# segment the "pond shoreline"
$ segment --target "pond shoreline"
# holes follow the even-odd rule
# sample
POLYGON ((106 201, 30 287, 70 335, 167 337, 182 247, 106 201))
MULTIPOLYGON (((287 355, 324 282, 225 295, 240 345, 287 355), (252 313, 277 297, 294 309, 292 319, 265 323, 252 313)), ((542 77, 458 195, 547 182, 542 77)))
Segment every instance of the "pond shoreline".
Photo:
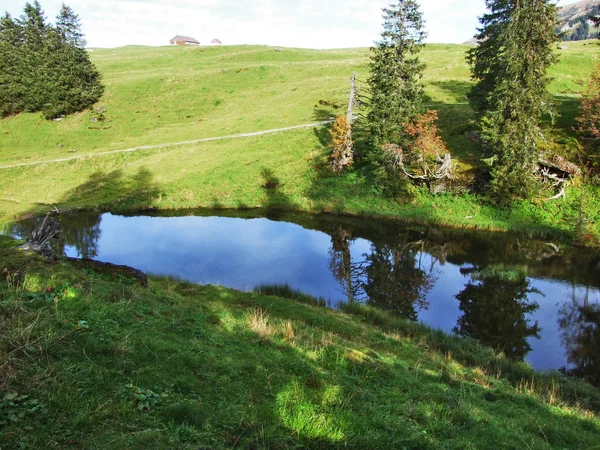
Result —
MULTIPOLYGON (((311 295, 339 310, 344 303, 359 302, 387 310, 398 316, 421 322, 449 333, 456 332, 476 338, 516 359, 525 359, 539 370, 579 367, 579 359, 567 358, 567 348, 584 346, 560 338, 562 330, 576 330, 582 319, 561 327, 559 319, 576 312, 583 294, 594 304, 600 300, 600 256, 594 251, 536 239, 525 239, 520 235, 406 224, 398 221, 264 210, 228 211, 189 210, 116 213, 82 212, 57 216, 63 233, 51 245, 56 254, 134 267, 146 273, 173 277, 194 283, 220 285, 248 292, 259 286, 273 286, 280 297, 280 287, 311 295)), ((12 226, 11 235, 23 238, 43 219, 35 218, 12 226)))
POLYGON ((109 207, 105 208, 97 206, 93 207, 59 208, 53 206, 50 210, 27 213, 5 221, 0 226, 5 226, 25 220, 46 215, 62 215, 81 212, 111 213, 130 216, 138 214, 153 213, 161 213, 178 215, 189 213, 209 213, 213 212, 220 215, 230 213, 255 213, 268 215, 270 213, 296 213, 346 218, 382 220, 406 225, 425 226, 436 226, 450 230, 485 232, 501 234, 513 234, 528 238, 555 240, 561 243, 575 248, 590 249, 600 249, 600 240, 590 239, 584 241, 577 239, 569 232, 561 230, 549 230, 547 226, 541 226, 534 228, 528 226, 510 227, 500 227, 496 225, 484 226, 473 224, 467 222, 459 223, 437 219, 428 219, 424 217, 411 217, 394 214, 366 213, 347 211, 332 211, 320 209, 278 207, 274 206, 264 207, 240 207, 236 208, 194 207, 169 208, 151 207, 109 207))

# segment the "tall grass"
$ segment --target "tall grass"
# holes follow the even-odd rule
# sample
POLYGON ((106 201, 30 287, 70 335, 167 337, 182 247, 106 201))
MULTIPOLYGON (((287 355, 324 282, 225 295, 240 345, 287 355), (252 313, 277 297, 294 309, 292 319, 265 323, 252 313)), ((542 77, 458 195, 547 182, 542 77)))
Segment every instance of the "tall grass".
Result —
POLYGON ((294 289, 288 284, 263 284, 254 288, 253 292, 261 295, 279 297, 296 301, 306 304, 314 306, 324 307, 328 306, 328 300, 322 297, 317 297, 306 294, 300 290, 294 289))

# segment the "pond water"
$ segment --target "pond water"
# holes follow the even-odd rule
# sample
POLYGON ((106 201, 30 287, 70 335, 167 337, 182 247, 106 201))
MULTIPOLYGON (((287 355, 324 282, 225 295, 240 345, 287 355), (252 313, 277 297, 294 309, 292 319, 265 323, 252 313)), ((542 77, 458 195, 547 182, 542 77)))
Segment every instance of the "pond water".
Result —
MULTIPOLYGON (((533 240, 517 236, 404 225, 388 221, 291 214, 228 213, 190 212, 183 216, 154 215, 124 216, 88 212, 59 216, 63 232, 57 247, 69 256, 89 258, 137 268, 151 274, 170 275, 196 283, 221 285, 247 291, 261 284, 285 284, 309 294, 326 298, 332 308, 349 301, 364 302, 411 320, 418 320, 435 328, 478 339, 515 359, 523 359, 539 370, 560 369, 600 382, 600 256, 598 252, 566 247, 556 243, 533 240)), ((34 226, 33 221, 16 225, 11 233, 23 236, 34 226)))

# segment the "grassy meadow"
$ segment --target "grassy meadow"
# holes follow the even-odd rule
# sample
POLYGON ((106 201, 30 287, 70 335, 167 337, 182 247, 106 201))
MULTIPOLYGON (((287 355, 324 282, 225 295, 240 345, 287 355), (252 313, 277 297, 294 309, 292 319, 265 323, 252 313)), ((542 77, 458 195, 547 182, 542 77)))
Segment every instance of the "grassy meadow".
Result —
POLYGON ((222 449, 359 448, 382 449, 598 449, 600 391, 586 384, 554 374, 538 374, 524 364, 516 364, 469 339, 455 338, 356 304, 338 312, 268 295, 237 292, 216 286, 202 286, 151 276, 147 290, 123 276, 78 269, 66 262, 55 263, 14 250, 15 241, 0 237, 0 362, 0 448, 69 449, 222 449))
MULTIPOLYGON (((196 285, 162 277, 150 277, 148 289, 120 275, 78 268, 66 261, 50 262, 15 250, 16 241, 0 235, 0 448, 203 449, 377 448, 384 449, 587 449, 598 448, 600 391, 583 382, 551 373, 541 374, 471 340, 455 337, 355 304, 338 311, 312 306, 320 300, 274 286, 262 286, 254 293, 243 293, 220 287, 196 285)), ((471 193, 433 196, 419 189, 411 199, 388 199, 373 189, 369 172, 360 167, 334 177, 327 165, 329 138, 327 127, 117 154, 93 156, 100 152, 287 127, 324 120, 346 109, 349 76, 356 71, 363 82, 367 77, 368 49, 321 51, 248 46, 199 48, 174 46, 157 48, 131 47, 90 52, 108 87, 98 108, 55 121, 44 121, 39 114, 24 114, 0 120, 0 166, 84 155, 83 159, 0 170, 0 224, 49 210, 100 209, 116 212, 153 208, 271 208, 397 218, 401 220, 500 230, 514 230, 594 244, 600 235, 600 193, 593 187, 571 186, 566 202, 517 202, 501 210, 471 193)), ((441 132, 464 174, 480 166, 476 146, 464 136, 473 115, 464 97, 471 83, 464 58, 467 45, 427 45, 423 54, 428 105, 439 111, 441 132)), ((580 95, 598 52, 597 44, 571 42, 563 52, 551 87, 562 115, 545 129, 554 146, 577 147, 572 127, 580 95)))
MULTIPOLYGON (((133 209, 157 208, 168 209, 198 207, 237 208, 272 207, 310 211, 395 217, 405 220, 477 228, 524 231, 591 243, 600 236, 599 194, 596 188, 571 188, 566 202, 515 202, 510 209, 499 210, 471 194, 433 196, 418 190, 410 201, 384 198, 373 189, 369 173, 361 168, 334 177, 327 168, 329 138, 327 126, 250 138, 177 146, 125 154, 89 157, 74 161, 0 170, 0 224, 31 213, 70 208, 133 209), (585 222, 575 237, 574 224, 580 220, 581 204, 586 208, 585 222)), ((368 76, 368 49, 327 50, 323 51, 251 46, 227 47, 172 47, 129 47, 108 50, 92 49, 91 57, 103 75, 107 90, 97 109, 67 117, 59 122, 43 120, 39 114, 24 114, 0 120, 0 166, 78 156, 145 145, 163 144, 305 124, 326 119, 345 109, 350 75, 355 71, 363 82, 368 76)), ((464 97, 470 86, 468 67, 464 59, 467 46, 438 44, 425 47, 422 56, 427 65, 425 80, 428 106, 439 110, 441 132, 463 175, 481 165, 476 146, 463 133, 473 115, 464 97)), ((546 130, 554 145, 577 149, 572 123, 578 108, 578 100, 599 51, 594 42, 570 43, 567 50, 561 50, 561 63, 551 71, 554 78, 551 88, 562 116, 546 130)))

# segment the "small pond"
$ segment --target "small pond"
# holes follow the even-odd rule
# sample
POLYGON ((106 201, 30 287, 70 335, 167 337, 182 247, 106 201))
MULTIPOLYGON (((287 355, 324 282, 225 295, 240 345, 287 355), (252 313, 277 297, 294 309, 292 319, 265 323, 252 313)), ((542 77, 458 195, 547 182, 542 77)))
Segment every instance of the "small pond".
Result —
MULTIPOLYGON (((539 370, 560 369, 600 381, 600 255, 595 251, 571 248, 555 242, 537 241, 520 236, 403 225, 388 221, 291 214, 231 213, 221 211, 212 215, 208 212, 126 216, 85 212, 59 216, 64 236, 55 245, 68 255, 135 267, 151 274, 170 275, 196 283, 221 285, 247 291, 261 284, 287 284, 306 293, 325 298, 332 307, 348 301, 364 302, 398 315, 445 331, 478 339, 516 359, 524 359, 539 370)), ((33 220, 13 226, 12 234, 24 236, 33 226, 33 220)))

